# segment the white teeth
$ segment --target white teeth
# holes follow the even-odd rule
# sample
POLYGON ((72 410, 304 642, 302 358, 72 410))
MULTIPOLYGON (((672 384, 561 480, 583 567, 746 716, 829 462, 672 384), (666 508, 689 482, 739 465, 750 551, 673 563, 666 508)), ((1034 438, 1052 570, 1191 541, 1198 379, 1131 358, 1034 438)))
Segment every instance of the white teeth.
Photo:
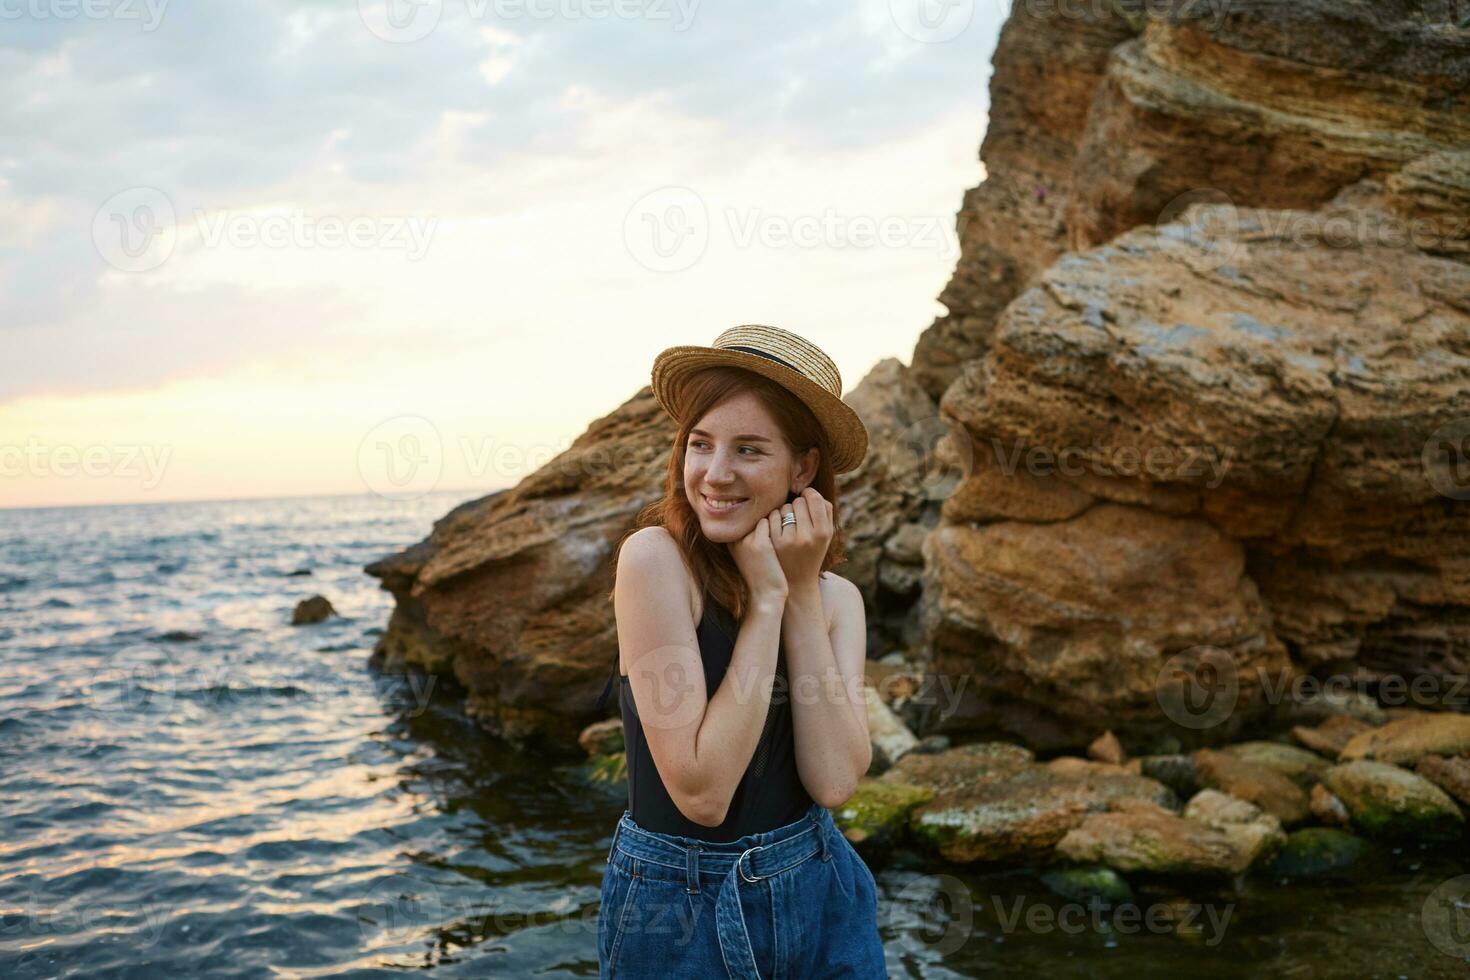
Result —
POLYGON ((719 502, 706 497, 706 504, 713 510, 719 511, 733 509, 745 501, 719 502))

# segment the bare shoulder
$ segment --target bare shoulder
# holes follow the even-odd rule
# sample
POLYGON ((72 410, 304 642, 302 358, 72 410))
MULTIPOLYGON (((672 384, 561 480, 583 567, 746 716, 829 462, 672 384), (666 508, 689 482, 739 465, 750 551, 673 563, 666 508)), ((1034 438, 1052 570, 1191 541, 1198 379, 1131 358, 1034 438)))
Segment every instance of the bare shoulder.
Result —
POLYGON ((695 592, 693 578, 674 538, 667 528, 660 525, 651 525, 637 530, 624 541, 618 556, 619 567, 626 560, 634 560, 651 567, 660 579, 671 584, 676 581, 681 585, 687 598, 691 622, 697 622, 697 612, 695 608, 698 598, 695 592))

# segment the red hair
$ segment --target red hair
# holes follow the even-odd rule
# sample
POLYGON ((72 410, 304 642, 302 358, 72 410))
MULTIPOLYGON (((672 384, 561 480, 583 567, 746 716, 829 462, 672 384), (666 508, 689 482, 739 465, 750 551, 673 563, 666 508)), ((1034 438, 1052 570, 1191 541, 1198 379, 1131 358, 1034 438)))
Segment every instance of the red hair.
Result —
POLYGON ((614 553, 614 567, 624 541, 643 526, 663 526, 670 532, 698 586, 740 621, 750 598, 748 587, 727 545, 707 540, 685 491, 683 475, 685 457, 690 431, 710 410, 742 392, 752 392, 771 414, 785 443, 797 459, 814 447, 819 450, 819 465, 811 484, 833 507, 834 533, 820 571, 824 573, 846 559, 835 476, 825 432, 809 408, 785 387, 758 374, 734 366, 716 366, 692 373, 681 388, 685 416, 678 426, 666 472, 662 497, 640 510, 634 526, 622 536, 614 553))

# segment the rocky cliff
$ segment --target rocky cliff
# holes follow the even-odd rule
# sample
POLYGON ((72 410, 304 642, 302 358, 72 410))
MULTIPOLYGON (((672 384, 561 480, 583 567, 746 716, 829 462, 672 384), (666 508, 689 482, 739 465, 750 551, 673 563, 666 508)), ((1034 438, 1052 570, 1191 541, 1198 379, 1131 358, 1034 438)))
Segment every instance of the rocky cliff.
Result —
MULTIPOLYGON (((1372 695, 1386 675, 1418 682, 1438 707, 1466 707, 1454 681, 1470 672, 1470 175, 1470 31, 1453 0, 1233 0, 1174 4, 1016 4, 996 51, 983 183, 966 193, 957 221, 963 253, 941 299, 948 312, 919 337, 910 366, 887 360, 845 395, 871 430, 868 460, 838 481, 851 561, 839 568, 868 599, 871 658, 902 649, 960 699, 916 698, 908 721, 919 731, 1010 733, 1042 751, 1084 745, 1107 727, 1137 746, 1163 735, 1219 743, 1272 718, 1292 678, 1339 676, 1372 695), (1170 697, 1207 667, 1230 703, 1217 717, 1183 716, 1170 697)), ((438 522, 428 540, 368 567, 398 599, 377 662, 451 673, 468 689, 468 708, 491 729, 519 743, 572 748, 617 652, 610 607, 612 546, 657 489, 672 433, 646 387, 519 486, 461 506, 438 522)))

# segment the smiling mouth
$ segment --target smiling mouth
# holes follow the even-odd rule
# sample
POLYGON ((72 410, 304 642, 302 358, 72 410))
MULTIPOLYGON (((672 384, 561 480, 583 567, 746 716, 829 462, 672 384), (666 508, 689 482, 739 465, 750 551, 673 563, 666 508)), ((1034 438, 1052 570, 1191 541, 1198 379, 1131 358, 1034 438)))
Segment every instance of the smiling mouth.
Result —
POLYGON ((706 509, 713 513, 719 514, 732 512, 747 502, 749 498, 742 498, 733 502, 721 503, 714 501, 706 495, 701 494, 706 509))

